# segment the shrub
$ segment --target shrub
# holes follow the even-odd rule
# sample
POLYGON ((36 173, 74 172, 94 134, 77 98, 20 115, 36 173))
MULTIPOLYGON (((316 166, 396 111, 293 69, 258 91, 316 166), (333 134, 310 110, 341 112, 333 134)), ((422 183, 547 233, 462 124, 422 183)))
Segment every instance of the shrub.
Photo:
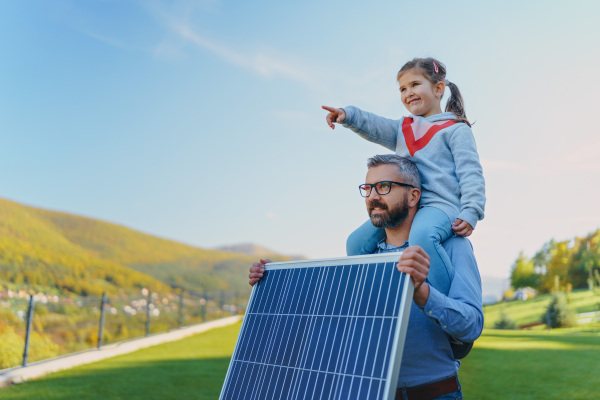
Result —
POLYGON ((565 293, 556 291, 552 293, 551 300, 543 317, 543 322, 553 328, 574 326, 576 323, 575 315, 569 306, 565 293))
POLYGON ((0 369, 13 367, 21 365, 24 345, 24 340, 21 335, 18 335, 13 328, 5 324, 0 324, 0 369))
MULTIPOLYGON (((24 338, 11 327, 5 324, 0 324, 0 369, 13 367, 21 365, 24 348, 24 338)), ((29 362, 32 362, 54 357, 58 355, 58 346, 50 340, 48 336, 41 333, 31 332, 29 351, 29 362)))
POLYGON ((28 362, 33 362, 47 359, 55 357, 59 355, 59 347, 56 343, 52 342, 51 338, 47 335, 41 332, 31 332, 29 352, 30 357, 28 362))
POLYGON ((496 329, 516 329, 518 328, 516 322, 509 317, 507 312, 505 311, 507 310, 502 310, 501 314, 500 315, 500 319, 495 322, 494 327, 496 329))

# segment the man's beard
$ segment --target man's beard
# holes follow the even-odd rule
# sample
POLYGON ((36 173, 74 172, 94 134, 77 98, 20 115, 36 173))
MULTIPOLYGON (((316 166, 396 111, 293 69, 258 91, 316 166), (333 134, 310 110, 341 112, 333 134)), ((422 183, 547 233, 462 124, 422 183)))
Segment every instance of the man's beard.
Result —
POLYGON ((386 204, 375 200, 370 203, 368 211, 369 212, 369 216, 373 225, 378 228, 394 228, 400 225, 408 216, 408 204, 407 197, 405 196, 401 205, 390 209, 386 204), (378 207, 385 212, 374 215, 372 209, 378 207))

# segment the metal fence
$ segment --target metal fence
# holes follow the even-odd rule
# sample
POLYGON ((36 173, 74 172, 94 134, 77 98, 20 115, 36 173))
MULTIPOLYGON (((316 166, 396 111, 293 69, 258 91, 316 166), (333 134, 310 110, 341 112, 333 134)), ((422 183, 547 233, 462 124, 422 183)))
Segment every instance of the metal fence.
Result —
POLYGON ((248 294, 228 291, 219 291, 198 293, 185 291, 167 294, 152 293, 144 288, 139 295, 119 295, 96 297, 62 297, 43 294, 30 295, 22 293, 4 292, 0 298, 0 369, 26 365, 30 363, 130 339, 141 337, 219 318, 243 313, 247 304, 248 294))

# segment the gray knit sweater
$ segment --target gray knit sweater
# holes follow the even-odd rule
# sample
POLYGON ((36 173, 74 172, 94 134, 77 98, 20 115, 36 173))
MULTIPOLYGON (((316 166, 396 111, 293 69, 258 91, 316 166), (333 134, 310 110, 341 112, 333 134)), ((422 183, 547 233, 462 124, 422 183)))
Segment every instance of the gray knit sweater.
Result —
POLYGON ((468 222, 474 229, 479 220, 483 220, 485 203, 485 184, 473 134, 469 126, 464 123, 453 123, 456 117, 453 113, 447 112, 431 116, 426 118, 412 115, 398 120, 387 119, 359 109, 353 106, 344 107, 346 117, 342 124, 367 140, 381 145, 415 162, 421 174, 422 184, 421 206, 432 206, 444 211, 453 223, 458 218, 468 222))

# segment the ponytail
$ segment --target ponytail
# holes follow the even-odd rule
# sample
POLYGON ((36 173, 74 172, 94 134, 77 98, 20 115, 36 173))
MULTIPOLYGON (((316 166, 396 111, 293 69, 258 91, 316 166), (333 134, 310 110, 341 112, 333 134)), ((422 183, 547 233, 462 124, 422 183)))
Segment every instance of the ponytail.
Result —
POLYGON ((468 126, 472 126, 467 119, 466 114, 464 107, 464 102, 461 94, 458 88, 455 84, 451 82, 446 80, 446 84, 451 91, 451 95, 447 102, 446 106, 445 111, 454 113, 456 116, 458 121, 466 123, 468 126))
POLYGON ((439 82, 443 82, 451 90, 451 95, 446 105, 445 111, 454 113, 458 121, 465 123, 469 126, 472 126, 467 119, 463 99, 458 87, 453 83, 446 79, 446 68, 444 64, 433 58, 414 58, 414 59, 406 63, 400 70, 397 75, 397 79, 398 81, 402 73, 415 68, 422 72, 426 79, 427 79, 435 85, 439 82))

